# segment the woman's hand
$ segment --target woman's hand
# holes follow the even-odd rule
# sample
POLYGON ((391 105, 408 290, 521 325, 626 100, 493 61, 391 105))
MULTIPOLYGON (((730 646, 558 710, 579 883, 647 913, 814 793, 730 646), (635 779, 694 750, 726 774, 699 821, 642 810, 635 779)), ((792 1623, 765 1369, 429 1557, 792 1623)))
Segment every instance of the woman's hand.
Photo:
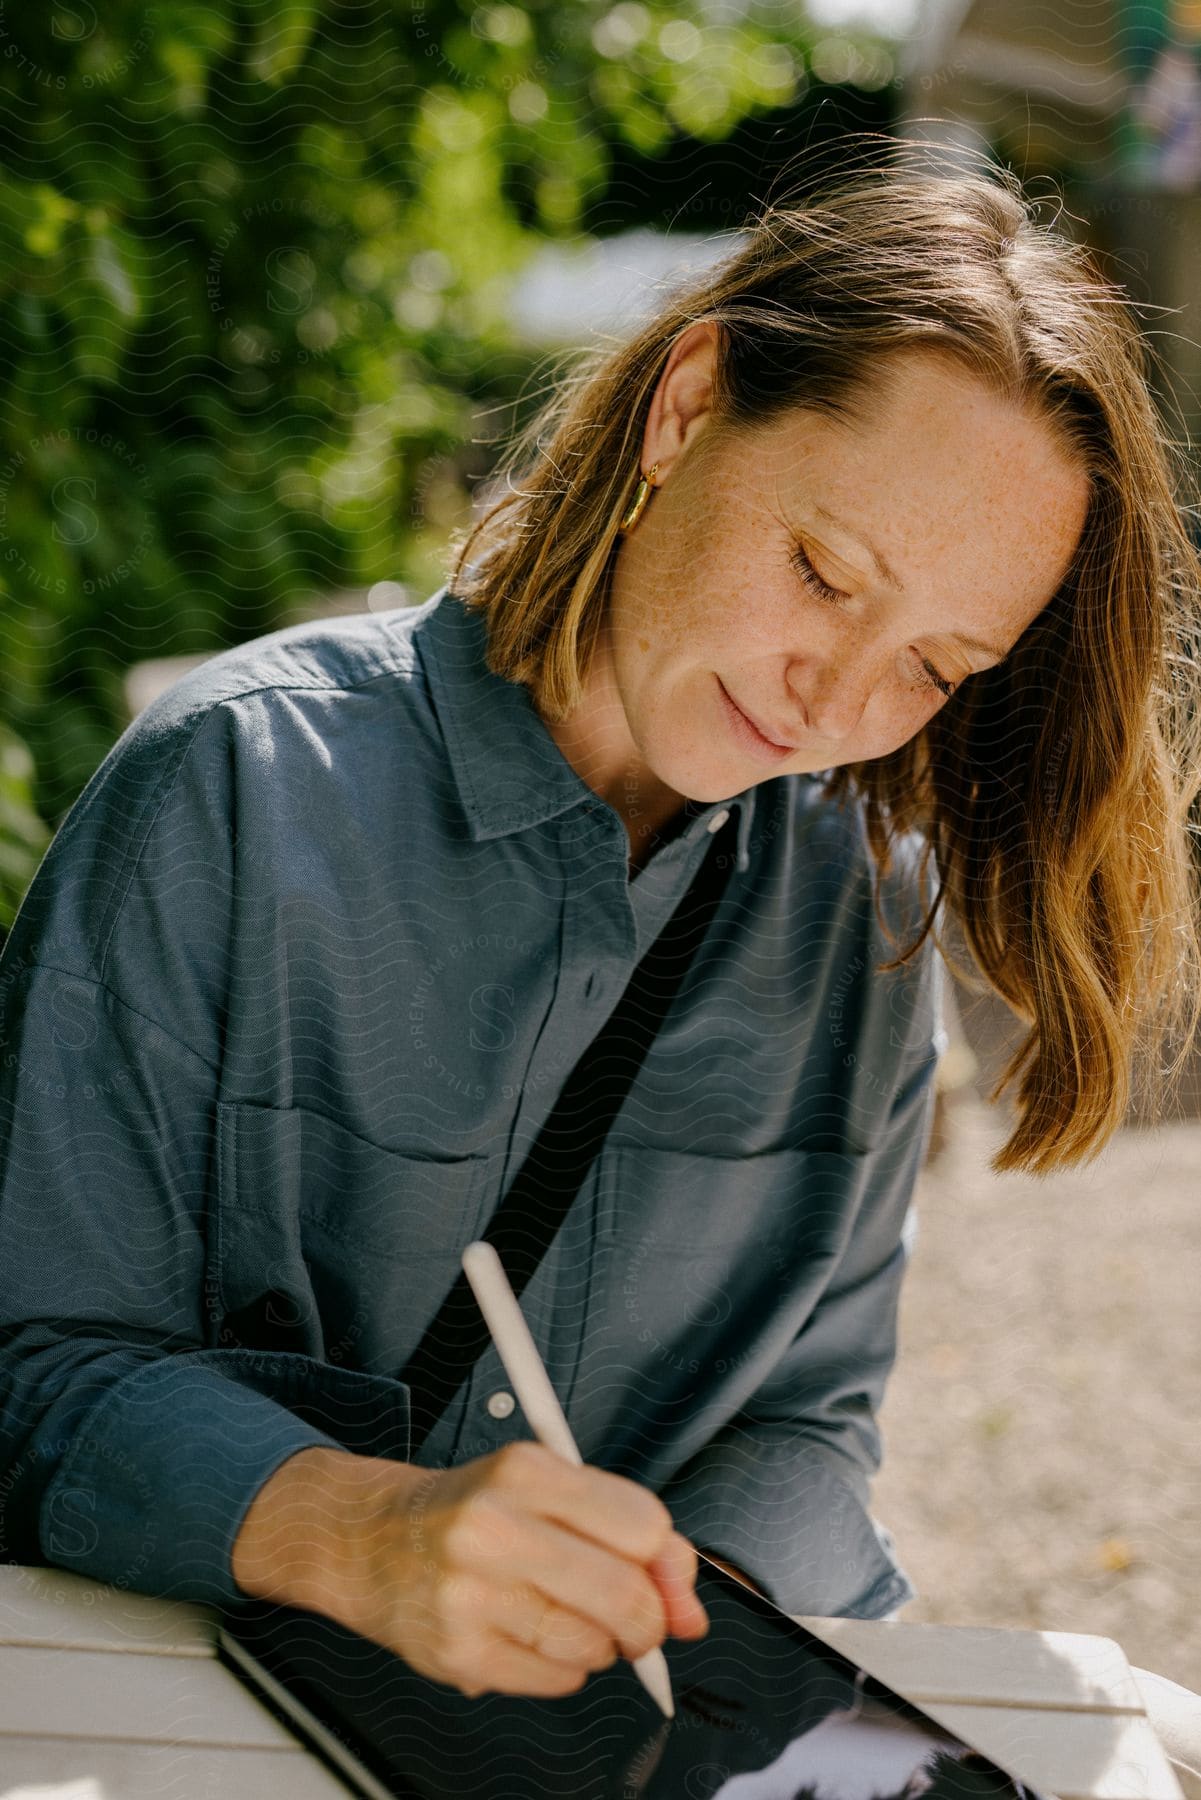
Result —
MULTIPOLYGON (((697 1553, 673 1528, 667 1506, 641 1484, 589 1465, 574 1465, 536 1443, 520 1442, 456 1468, 441 1471, 313 1449, 296 1454, 266 1483, 247 1514, 247 1538, 233 1572, 252 1591, 321 1611, 395 1652, 419 1672, 474 1696, 491 1691, 548 1698, 578 1691, 591 1673, 659 1646, 667 1635, 697 1637, 709 1626, 694 1590, 697 1553), (326 1484, 320 1516, 321 1568, 296 1569, 271 1594, 253 1557, 267 1541, 271 1483, 307 1458, 326 1458, 316 1467, 326 1484), (263 1498, 269 1504, 256 1524, 253 1512, 263 1498)), ((276 1543, 287 1536, 277 1512, 276 1543)))

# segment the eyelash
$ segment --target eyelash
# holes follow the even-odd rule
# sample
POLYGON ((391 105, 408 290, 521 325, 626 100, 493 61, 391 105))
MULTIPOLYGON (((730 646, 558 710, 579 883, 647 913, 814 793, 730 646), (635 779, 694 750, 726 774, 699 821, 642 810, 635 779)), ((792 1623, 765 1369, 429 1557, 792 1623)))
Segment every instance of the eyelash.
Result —
MULTIPOLYGON (((829 604, 840 606, 844 604, 849 596, 834 588, 824 581, 813 567, 802 547, 798 546, 790 559, 793 567, 805 583, 816 596, 829 604)), ((950 697, 955 691, 956 684, 945 681, 927 660, 922 659, 923 676, 919 680, 918 685, 936 689, 945 697, 950 697)))

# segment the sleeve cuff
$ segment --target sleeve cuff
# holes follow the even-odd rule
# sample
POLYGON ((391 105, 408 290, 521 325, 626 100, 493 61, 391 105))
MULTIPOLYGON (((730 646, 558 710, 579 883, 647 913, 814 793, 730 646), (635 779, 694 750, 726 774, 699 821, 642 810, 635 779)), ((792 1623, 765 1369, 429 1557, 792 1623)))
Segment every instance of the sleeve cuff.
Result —
POLYGON ((302 1354, 230 1349, 179 1353, 146 1364, 117 1381, 87 1414, 44 1494, 38 1536, 46 1561, 111 1585, 230 1608, 253 1604, 232 1579, 231 1560, 234 1540, 251 1502, 271 1474, 294 1452, 318 1445, 407 1461, 409 1446, 409 1388, 390 1378, 329 1365, 302 1354))
POLYGON ((745 1443, 726 1441, 701 1452, 680 1476, 659 1490, 678 1530, 700 1549, 724 1557, 745 1571, 781 1609, 791 1614, 877 1619, 916 1598, 916 1590, 893 1556, 892 1534, 874 1521, 852 1482, 834 1470, 814 1443, 796 1440, 766 1445, 747 1433, 745 1443))

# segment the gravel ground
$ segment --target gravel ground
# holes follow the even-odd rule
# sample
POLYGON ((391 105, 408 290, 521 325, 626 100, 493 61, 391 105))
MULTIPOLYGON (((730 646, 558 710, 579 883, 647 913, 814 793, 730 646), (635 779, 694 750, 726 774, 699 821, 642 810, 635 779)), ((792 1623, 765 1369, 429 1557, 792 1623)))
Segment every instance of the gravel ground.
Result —
POLYGON ((1006 1136, 1005 1115, 968 1086, 949 1097, 945 1148, 928 1163, 918 1186, 919 1233, 902 1298, 899 1356, 883 1407, 884 1462, 873 1488, 873 1513, 890 1528, 919 1597, 901 1613, 902 1620, 1078 1631, 1115 1638, 1132 1662, 1201 1691, 1201 1124, 1193 1118, 1148 1129, 1124 1127, 1091 1165, 1044 1178, 992 1174, 987 1161, 1006 1136))

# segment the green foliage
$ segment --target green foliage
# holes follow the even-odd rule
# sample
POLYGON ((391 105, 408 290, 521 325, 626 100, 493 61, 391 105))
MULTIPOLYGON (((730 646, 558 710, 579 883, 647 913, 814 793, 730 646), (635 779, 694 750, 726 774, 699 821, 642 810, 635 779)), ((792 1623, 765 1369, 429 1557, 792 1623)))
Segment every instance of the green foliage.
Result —
POLYGON ((715 144, 743 118, 787 102, 804 69, 801 39, 785 41, 777 14, 714 27, 684 4, 453 5, 446 0, 105 0, 49 0, 0 12, 0 329, 5 353, 0 368, 0 686, 7 725, 0 746, 0 927, 9 921, 46 841, 39 815, 56 825, 125 723, 122 670, 144 656, 213 651, 284 624, 332 590, 393 579, 427 591, 447 529, 468 513, 470 484, 488 469, 480 440, 502 432, 528 389, 532 351, 515 340, 506 303, 512 281, 540 237, 573 235, 603 202, 614 149, 652 156, 685 134, 715 144))
POLYGON ((27 747, 6 726, 0 726, 0 888, 4 893, 19 898, 49 841, 49 832, 33 808, 31 794, 33 763, 27 747))

